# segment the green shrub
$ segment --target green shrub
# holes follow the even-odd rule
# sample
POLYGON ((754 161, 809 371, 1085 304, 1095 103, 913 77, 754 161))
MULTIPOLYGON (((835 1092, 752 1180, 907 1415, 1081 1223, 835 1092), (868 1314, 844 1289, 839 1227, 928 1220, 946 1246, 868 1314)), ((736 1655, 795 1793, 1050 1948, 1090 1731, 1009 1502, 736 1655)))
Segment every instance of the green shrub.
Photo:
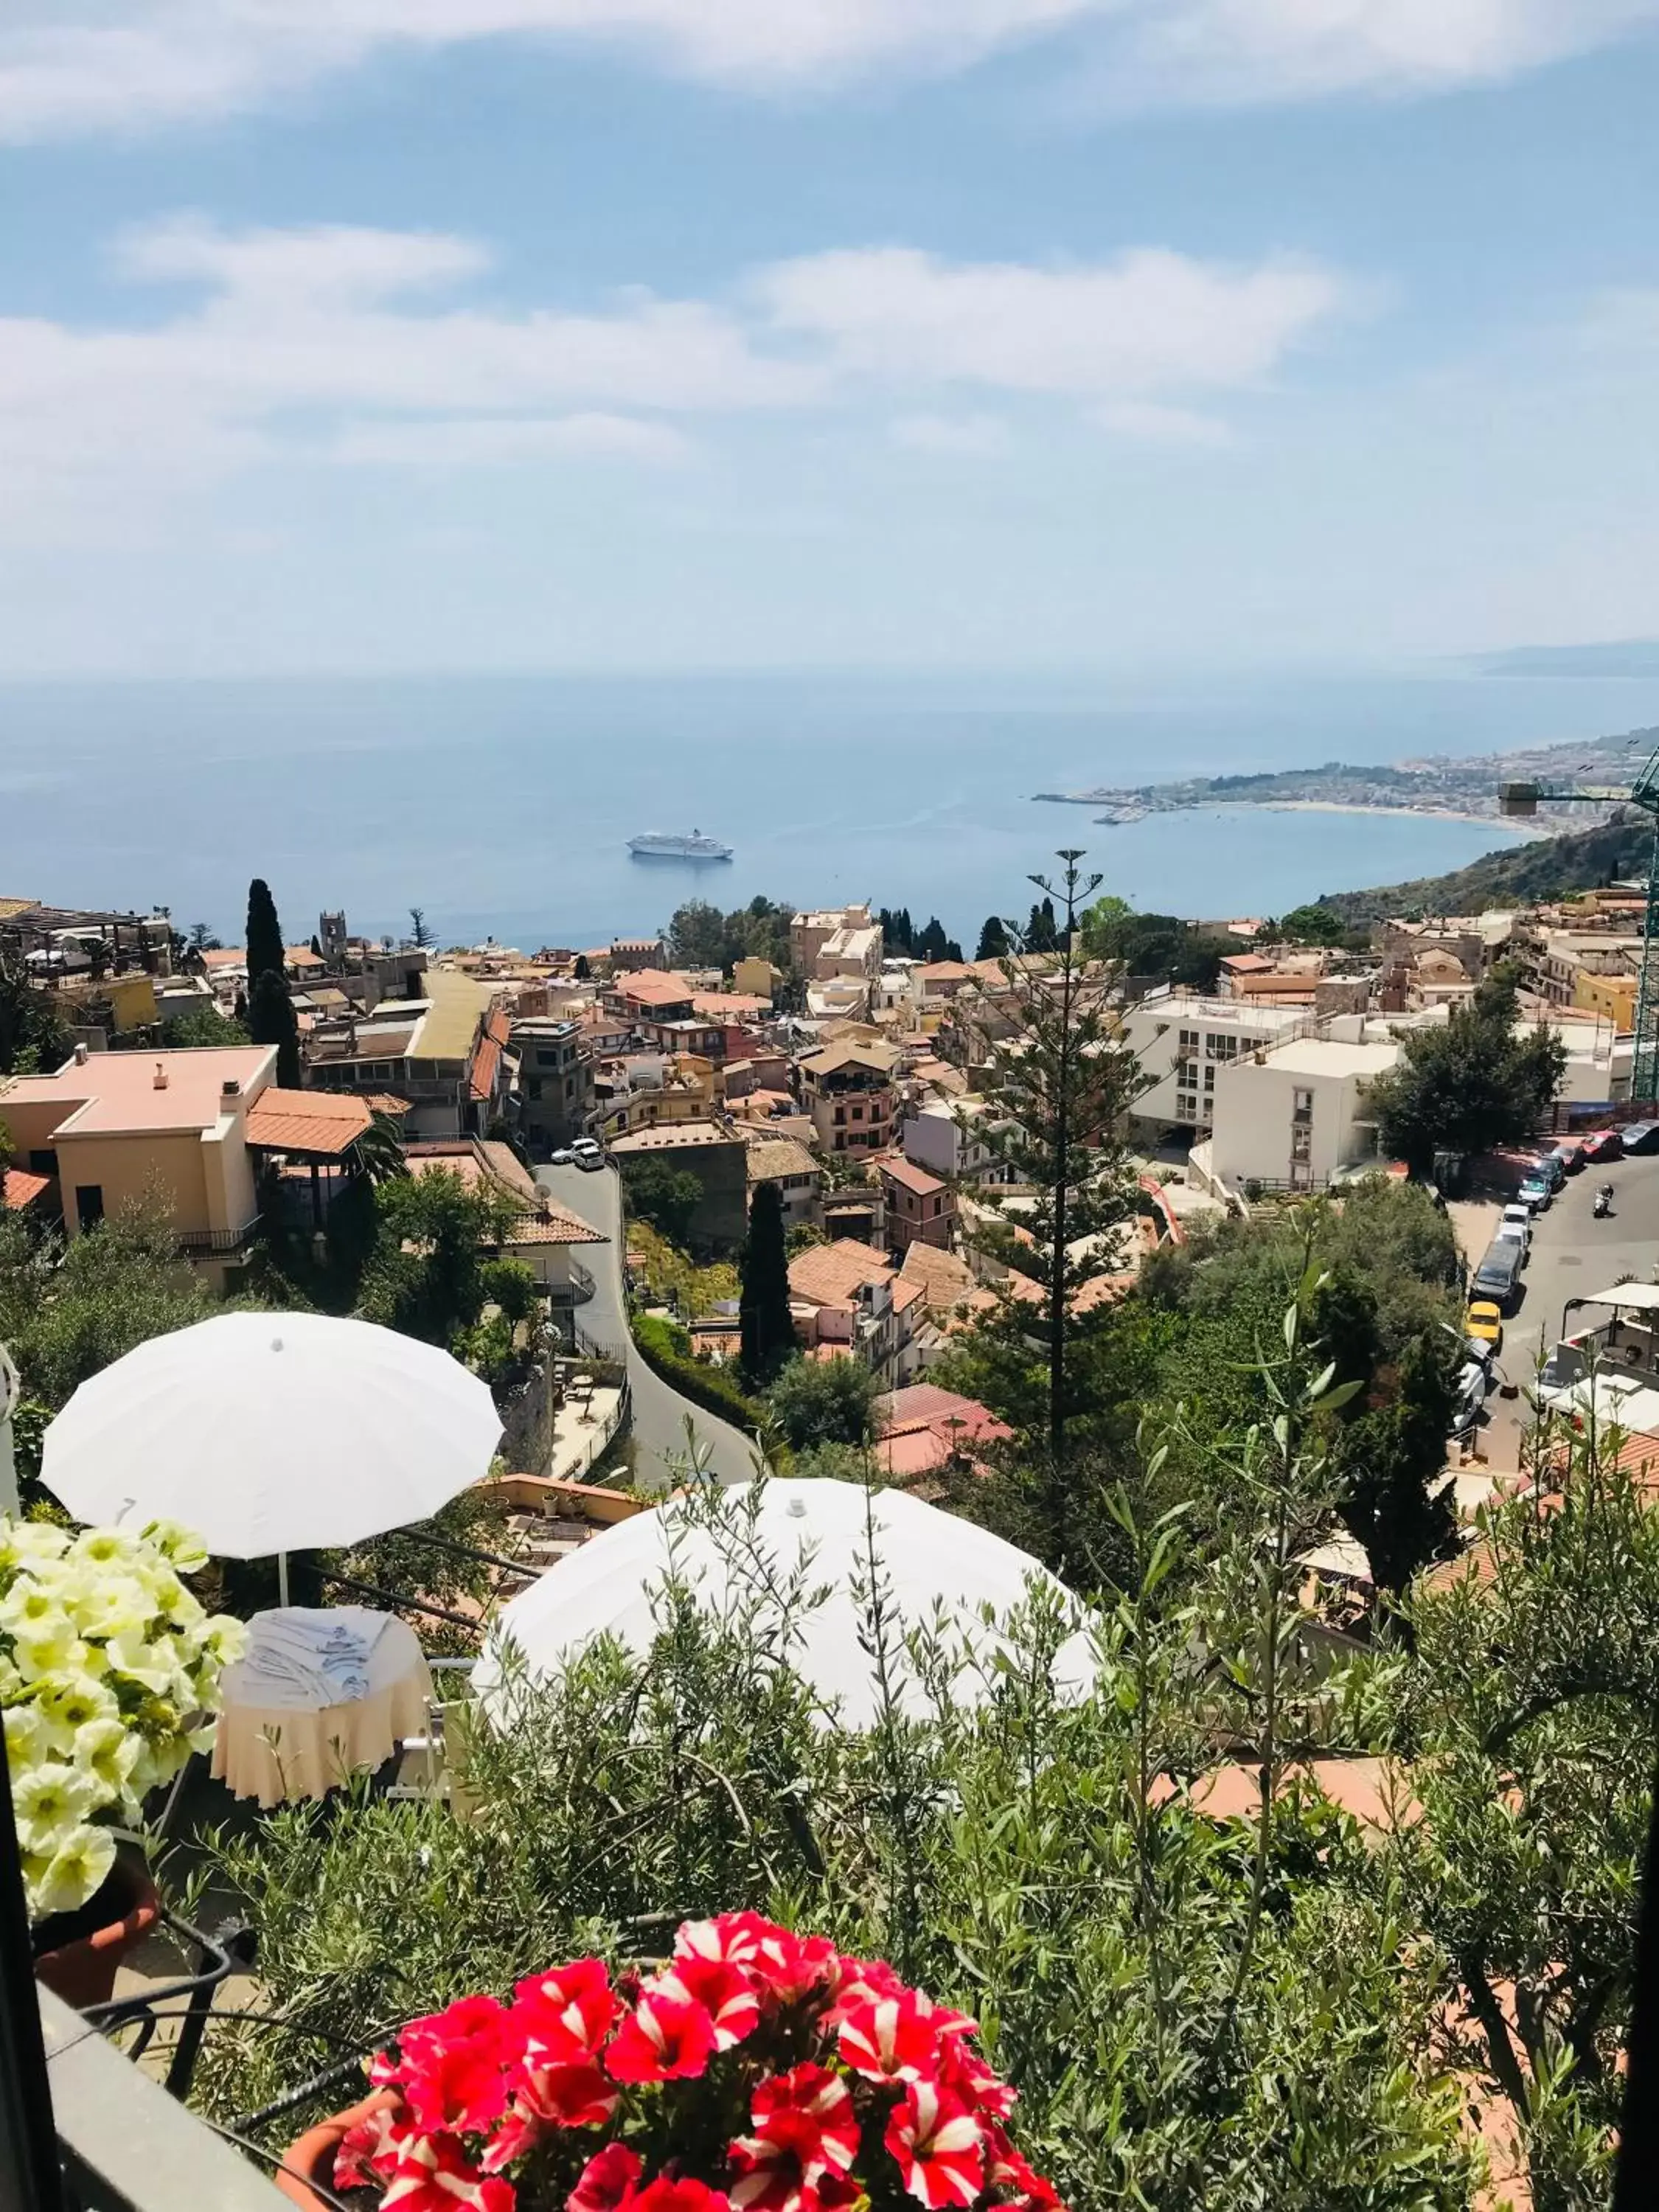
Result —
POLYGON ((666 1382, 706 1411, 750 1431, 763 1425, 767 1418, 765 1408, 750 1398, 726 1371, 697 1360, 692 1354, 688 1334, 683 1328, 658 1316, 641 1316, 633 1321, 634 1341, 648 1365, 666 1382))

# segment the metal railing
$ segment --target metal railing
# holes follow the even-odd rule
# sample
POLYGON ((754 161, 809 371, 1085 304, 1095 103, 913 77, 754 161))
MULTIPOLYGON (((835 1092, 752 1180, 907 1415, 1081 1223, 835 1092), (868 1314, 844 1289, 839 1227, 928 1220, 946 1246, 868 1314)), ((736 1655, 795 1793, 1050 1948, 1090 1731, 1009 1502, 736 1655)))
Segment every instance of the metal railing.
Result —
POLYGON ((571 1280, 567 1284, 548 1285, 550 1302, 556 1307, 563 1308, 587 1303, 595 1295, 595 1284, 591 1273, 574 1258, 569 1261, 571 1280))
POLYGON ((234 1230, 185 1231, 178 1232, 176 1240, 180 1250, 187 1255, 204 1254, 228 1254, 240 1251, 251 1244, 258 1233, 260 1226, 258 1217, 242 1227, 234 1230))

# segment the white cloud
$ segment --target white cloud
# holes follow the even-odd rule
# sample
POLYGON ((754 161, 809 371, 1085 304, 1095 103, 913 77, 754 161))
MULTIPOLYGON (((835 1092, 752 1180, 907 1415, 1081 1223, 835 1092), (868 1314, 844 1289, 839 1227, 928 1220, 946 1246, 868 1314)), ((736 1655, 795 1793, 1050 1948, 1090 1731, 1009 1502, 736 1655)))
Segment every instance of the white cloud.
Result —
POLYGON ((586 456, 671 465, 686 460, 695 450, 690 441, 671 424, 597 411, 557 417, 449 417, 434 420, 361 422, 345 425, 329 448, 329 458, 343 464, 448 470, 502 466, 526 461, 586 456))
POLYGON ((778 327, 821 343, 844 373, 898 382, 970 383, 1018 392, 1079 397, 1234 387, 1261 380, 1296 346, 1352 304, 1356 295, 1332 273, 1313 264, 1276 260, 1246 270, 1206 264, 1167 251, 1139 250, 1103 266, 1042 268, 1014 264, 948 264, 907 247, 836 251, 774 265, 756 281, 757 295, 778 327))
POLYGON ((771 264, 715 300, 665 300, 631 289, 607 309, 573 313, 556 305, 509 312, 486 300, 446 297, 456 285, 478 289, 491 258, 476 241, 444 234, 326 228, 229 233, 189 216, 129 232, 117 243, 117 269, 134 285, 182 288, 172 314, 95 327, 0 316, 0 475, 9 483, 3 529, 24 538, 155 532, 173 509, 228 478, 269 463, 457 470, 580 457, 662 464, 689 457, 689 418, 879 404, 896 441, 939 452, 993 451, 1001 434, 994 417, 947 404, 965 386, 1086 411, 1109 410, 1144 435, 1198 435, 1187 399, 1258 385, 1351 301, 1352 289, 1317 266, 1270 262, 1253 270, 1217 267, 1164 252, 1135 253, 1097 269, 946 264, 907 248, 852 249, 771 264))
POLYGON ((897 417, 888 425, 889 441, 900 448, 944 455, 984 456, 995 454, 1006 450, 1007 441, 1003 424, 995 417, 981 412, 960 416, 925 413, 897 417))
POLYGON ((1093 419, 1103 428, 1115 435, 1152 444, 1212 449, 1225 447, 1233 442, 1232 432, 1224 421, 1197 410, 1146 401, 1126 401, 1105 404, 1093 410, 1093 419))
POLYGON ((14 0, 0 37, 0 137, 20 140, 91 131, 121 133, 247 109, 368 60, 379 49, 425 50, 513 37, 605 43, 672 71, 755 88, 816 87, 871 74, 947 70, 1066 33, 1081 40, 1112 94, 1170 100, 1250 100, 1357 90, 1426 91, 1504 76, 1606 44, 1659 15, 1659 0, 14 0))

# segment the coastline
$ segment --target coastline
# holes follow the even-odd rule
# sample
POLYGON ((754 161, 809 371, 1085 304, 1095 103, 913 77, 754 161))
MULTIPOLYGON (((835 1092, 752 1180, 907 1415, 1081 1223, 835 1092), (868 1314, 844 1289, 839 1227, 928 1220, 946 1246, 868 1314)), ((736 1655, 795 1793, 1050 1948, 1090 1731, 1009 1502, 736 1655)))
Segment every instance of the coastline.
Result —
POLYGON ((1389 817, 1406 816, 1468 823, 1529 841, 1547 837, 1558 833, 1547 825, 1452 808, 1421 805, 1392 806, 1382 804, 1308 799, 1285 799, 1218 805, 1237 811, 1266 811, 1289 812, 1322 812, 1389 817))

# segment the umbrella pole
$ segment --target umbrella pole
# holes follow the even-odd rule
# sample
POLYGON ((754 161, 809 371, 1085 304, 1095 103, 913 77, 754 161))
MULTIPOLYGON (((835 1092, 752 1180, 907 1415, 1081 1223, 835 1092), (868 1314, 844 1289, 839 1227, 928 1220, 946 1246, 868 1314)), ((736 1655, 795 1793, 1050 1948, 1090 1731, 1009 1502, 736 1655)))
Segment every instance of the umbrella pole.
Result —
POLYGON ((277 1558, 279 1588, 279 1605, 285 1609, 289 1606, 289 1599, 288 1563, 288 1554, 284 1552, 278 1552, 277 1558))

